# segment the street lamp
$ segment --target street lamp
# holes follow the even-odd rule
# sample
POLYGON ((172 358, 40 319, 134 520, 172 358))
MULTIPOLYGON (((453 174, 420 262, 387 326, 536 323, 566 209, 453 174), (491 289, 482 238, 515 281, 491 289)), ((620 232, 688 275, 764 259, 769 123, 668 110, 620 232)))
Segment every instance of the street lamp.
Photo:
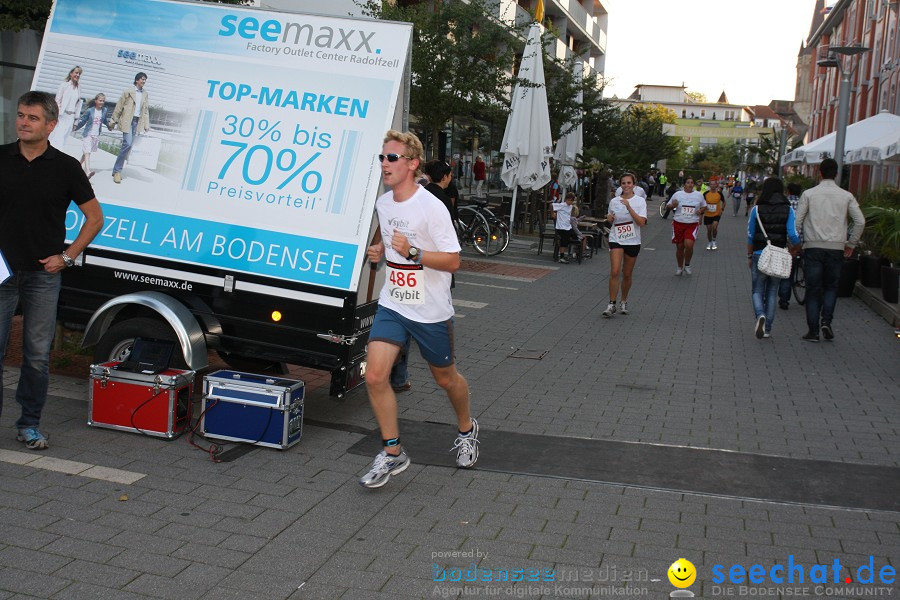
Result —
POLYGON ((849 100, 851 85, 851 79, 859 65, 859 61, 854 62, 853 57, 868 51, 870 48, 859 46, 829 46, 826 58, 817 61, 818 66, 829 68, 837 68, 841 76, 839 91, 839 98, 838 117, 837 121, 834 158, 838 166, 838 183, 841 180, 849 109, 849 100), (845 71, 842 60, 845 56, 850 58, 850 68, 845 71))

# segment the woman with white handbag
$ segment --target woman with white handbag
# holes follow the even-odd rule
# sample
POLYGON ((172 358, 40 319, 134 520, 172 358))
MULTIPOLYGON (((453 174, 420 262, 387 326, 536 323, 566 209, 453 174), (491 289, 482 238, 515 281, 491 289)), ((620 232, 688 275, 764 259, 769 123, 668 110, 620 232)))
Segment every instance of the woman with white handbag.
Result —
POLYGON ((770 337, 777 303, 777 293, 781 278, 790 276, 790 257, 786 249, 789 244, 792 250, 799 249, 800 239, 796 231, 794 211, 784 193, 784 183, 779 177, 770 177, 765 180, 755 206, 750 211, 748 223, 748 259, 752 280, 752 301, 756 319, 754 330, 755 336, 759 339, 770 337))

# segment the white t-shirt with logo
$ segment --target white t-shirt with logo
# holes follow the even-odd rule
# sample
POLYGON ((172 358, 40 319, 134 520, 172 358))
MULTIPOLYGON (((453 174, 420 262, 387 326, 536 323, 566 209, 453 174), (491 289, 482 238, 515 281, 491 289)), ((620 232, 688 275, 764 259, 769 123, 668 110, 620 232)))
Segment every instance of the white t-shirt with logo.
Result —
MULTIPOLYGON (((420 185, 413 196, 402 202, 395 202, 391 190, 376 200, 376 209, 387 261, 402 265, 415 264, 390 247, 395 229, 405 235, 411 245, 427 252, 460 252, 460 246, 449 213, 443 203, 420 185)), ((390 290, 397 288, 386 280, 379 297, 379 304, 394 311, 411 320, 423 323, 441 322, 450 319, 454 313, 450 291, 451 273, 425 267, 421 270, 407 272, 405 276, 412 272, 415 278, 423 278, 415 286, 423 298, 421 303, 408 303, 396 301, 390 290)))
POLYGON ((571 230, 571 222, 572 206, 566 202, 551 203, 552 210, 556 212, 556 219, 555 228, 558 230, 571 230))
MULTIPOLYGON (((614 215, 614 222, 610 228, 609 241, 623 245, 641 245, 641 227, 635 222, 622 201, 621 197, 617 196, 610 201, 608 212, 614 215)), ((646 200, 636 194, 629 201, 634 212, 645 219, 647 215, 647 207, 646 200)))
POLYGON ((700 219, 700 215, 699 211, 707 206, 704 197, 700 192, 695 190, 689 193, 679 190, 674 194, 669 202, 678 201, 678 206, 675 211, 673 220, 682 223, 699 223, 700 219))

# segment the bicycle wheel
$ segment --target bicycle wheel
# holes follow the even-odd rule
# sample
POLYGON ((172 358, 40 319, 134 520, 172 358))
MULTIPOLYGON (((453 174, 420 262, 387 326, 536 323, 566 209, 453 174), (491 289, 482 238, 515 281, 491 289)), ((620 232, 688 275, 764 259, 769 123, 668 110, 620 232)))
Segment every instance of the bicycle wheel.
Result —
POLYGON ((801 256, 796 259, 794 267, 794 280, 792 284, 792 289, 794 297, 799 305, 804 305, 806 297, 806 289, 804 267, 804 262, 801 256))
POLYGON ((486 255, 486 250, 490 236, 491 229, 483 215, 474 208, 466 206, 458 209, 459 220, 463 223, 466 231, 465 236, 465 243, 473 245, 476 250, 483 255, 486 255))
POLYGON ((492 240, 499 243, 501 247, 490 250, 489 255, 495 255, 505 251, 509 244, 510 238, 509 228, 505 221, 504 221, 485 206, 481 206, 479 211, 489 224, 491 228, 492 236, 492 240))
POLYGON ((496 245, 492 240, 491 230, 489 225, 482 219, 482 223, 475 222, 472 232, 473 240, 473 246, 479 253, 485 256, 489 256, 488 252, 496 245))
POLYGON ((487 256, 494 256, 502 252, 509 245, 509 234, 508 229, 504 223, 495 217, 491 218, 486 217, 489 227, 489 234, 485 244, 485 251, 487 256))
POLYGON ((501 231, 500 238, 502 243, 501 248, 499 252, 505 251, 509 245, 510 241, 510 234, 509 229, 505 222, 498 219, 498 226, 501 231))

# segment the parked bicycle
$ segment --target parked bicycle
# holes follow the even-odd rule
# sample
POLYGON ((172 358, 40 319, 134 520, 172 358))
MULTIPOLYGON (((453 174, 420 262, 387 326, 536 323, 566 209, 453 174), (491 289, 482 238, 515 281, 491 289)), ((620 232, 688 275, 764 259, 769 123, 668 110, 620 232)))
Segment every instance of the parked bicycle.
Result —
POLYGON ((487 208, 487 201, 474 198, 474 204, 459 206, 457 210, 461 221, 468 224, 479 222, 478 216, 486 227, 486 235, 473 238, 473 244, 476 250, 485 256, 493 256, 502 252, 508 247, 510 240, 509 227, 504 221, 487 208))
POLYGON ((488 246, 487 241, 490 237, 490 227, 486 219, 478 211, 467 210, 468 207, 458 207, 458 219, 454 223, 457 233, 458 240, 461 247, 470 246, 474 247, 476 251, 483 255, 487 255, 486 251, 488 246))

